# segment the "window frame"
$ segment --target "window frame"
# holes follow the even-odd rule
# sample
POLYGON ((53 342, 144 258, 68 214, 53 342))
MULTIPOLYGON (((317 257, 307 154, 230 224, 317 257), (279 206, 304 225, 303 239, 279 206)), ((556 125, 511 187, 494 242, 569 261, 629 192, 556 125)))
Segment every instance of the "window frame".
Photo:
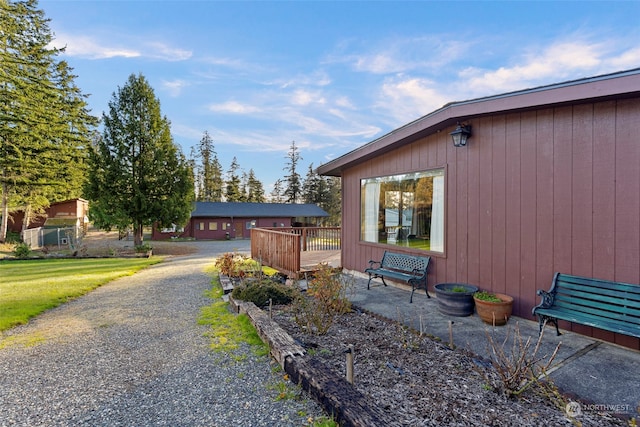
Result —
POLYGON ((366 244, 378 244, 386 247, 401 248, 424 251, 445 257, 446 249, 446 183, 447 169, 445 165, 420 170, 365 177, 361 177, 359 181, 360 189, 359 242, 366 244), (396 191, 397 215, 396 233, 393 242, 387 241, 393 230, 393 224, 389 224, 387 217, 389 213, 393 213, 385 199, 389 198, 396 191), (430 199, 418 199, 416 188, 419 179, 433 177, 430 185, 430 199), (400 216, 404 216, 402 207, 404 202, 399 202, 401 193, 403 201, 411 200, 411 210, 407 209, 411 223, 408 227, 404 225, 400 216), (420 215, 419 204, 428 203, 429 211, 422 211, 423 215, 428 213, 428 222, 419 223, 413 219, 413 215, 420 215), (415 232, 421 228, 428 231, 428 238, 423 240, 424 247, 417 241, 415 232), (401 188, 405 186, 407 181, 417 180, 413 185, 414 191, 403 194, 401 188), (371 214, 366 205, 379 207, 371 214), (435 204, 439 205, 436 215, 433 210, 435 204), (393 182, 400 190, 393 190, 393 182), (386 190, 380 187, 385 185, 390 186, 386 190), (367 199, 367 193, 371 194, 371 199, 367 199), (401 236, 402 242, 395 238, 401 236))

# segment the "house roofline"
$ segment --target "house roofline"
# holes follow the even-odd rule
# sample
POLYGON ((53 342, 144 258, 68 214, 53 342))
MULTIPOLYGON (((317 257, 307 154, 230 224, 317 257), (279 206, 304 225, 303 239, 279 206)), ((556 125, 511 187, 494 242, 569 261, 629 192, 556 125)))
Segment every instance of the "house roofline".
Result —
POLYGON ((569 81, 469 100, 452 102, 418 119, 398 128, 335 159, 318 167, 317 172, 321 175, 340 176, 345 168, 360 163, 414 141, 443 130, 460 121, 467 121, 473 118, 508 112, 517 112, 548 107, 597 101, 615 98, 633 97, 640 95, 640 67, 635 69, 569 81))

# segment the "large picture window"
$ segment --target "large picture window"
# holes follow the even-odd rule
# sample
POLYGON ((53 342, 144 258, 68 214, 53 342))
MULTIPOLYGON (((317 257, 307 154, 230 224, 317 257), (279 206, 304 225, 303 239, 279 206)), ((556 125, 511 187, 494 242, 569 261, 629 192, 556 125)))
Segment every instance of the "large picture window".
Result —
POLYGON ((361 181, 361 237, 363 241, 405 246, 432 251, 444 252, 444 168, 435 170, 363 179, 361 181))

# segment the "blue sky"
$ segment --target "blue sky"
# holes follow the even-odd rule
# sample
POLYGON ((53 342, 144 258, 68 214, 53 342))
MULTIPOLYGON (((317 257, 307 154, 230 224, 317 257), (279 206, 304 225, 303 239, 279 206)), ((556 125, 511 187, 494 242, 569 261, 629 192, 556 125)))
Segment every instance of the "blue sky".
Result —
POLYGON ((54 45, 68 49, 61 57, 70 63, 95 115, 101 116, 116 89, 124 85, 130 73, 145 75, 161 102, 162 113, 172 122, 172 134, 187 156, 206 130, 210 133, 225 172, 235 155, 244 172, 253 169, 269 194, 276 179, 285 176, 286 153, 294 140, 303 158, 298 169, 303 177, 310 162, 316 167, 441 107, 447 103, 622 70, 640 67, 640 1, 569 1, 565 2, 485 1, 391 1, 81 1, 41 0, 40 8, 44 10, 56 39, 54 45))

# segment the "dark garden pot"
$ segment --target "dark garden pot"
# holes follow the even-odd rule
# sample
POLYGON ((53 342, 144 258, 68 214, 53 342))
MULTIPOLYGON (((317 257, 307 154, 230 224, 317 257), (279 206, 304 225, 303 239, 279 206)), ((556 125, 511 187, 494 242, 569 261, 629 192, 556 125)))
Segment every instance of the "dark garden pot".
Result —
POLYGON ((460 283, 443 283, 435 285, 435 291, 437 298, 439 311, 443 314, 451 316, 461 317, 470 316, 474 311, 474 301, 473 297, 474 293, 478 291, 477 287, 472 285, 460 283))

